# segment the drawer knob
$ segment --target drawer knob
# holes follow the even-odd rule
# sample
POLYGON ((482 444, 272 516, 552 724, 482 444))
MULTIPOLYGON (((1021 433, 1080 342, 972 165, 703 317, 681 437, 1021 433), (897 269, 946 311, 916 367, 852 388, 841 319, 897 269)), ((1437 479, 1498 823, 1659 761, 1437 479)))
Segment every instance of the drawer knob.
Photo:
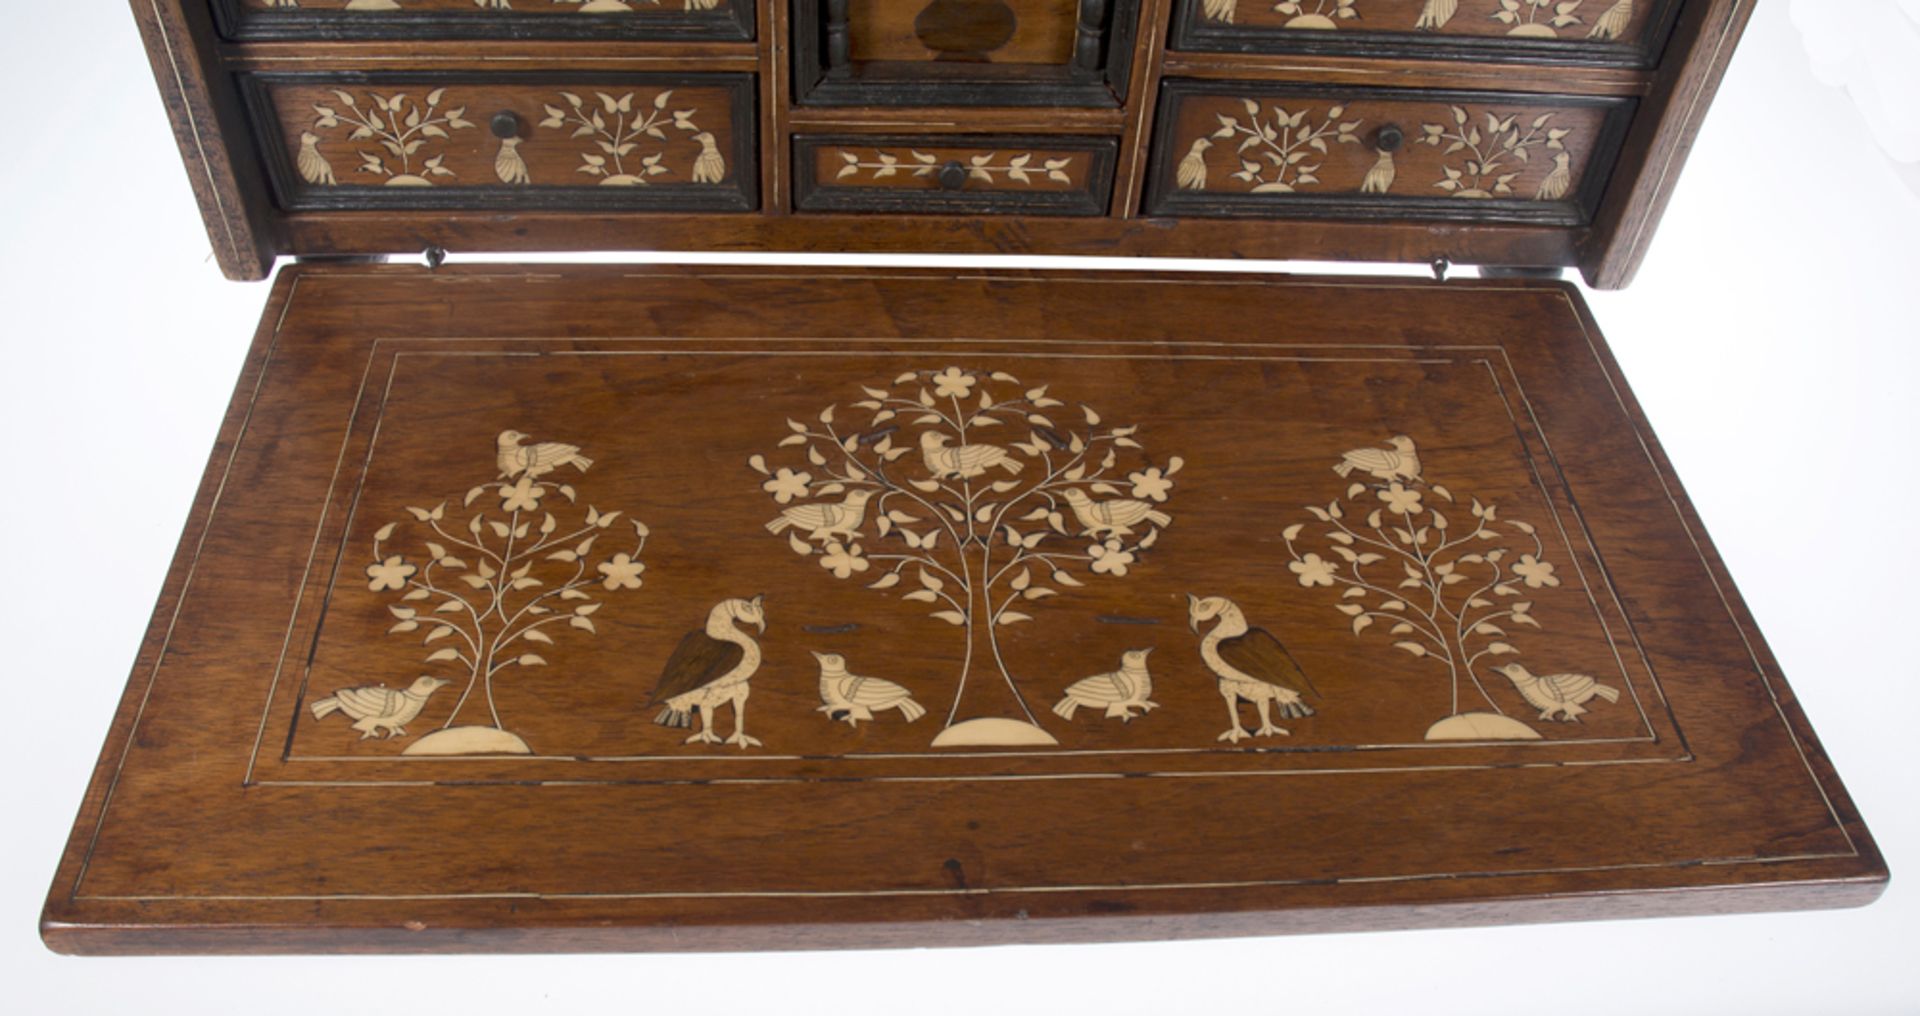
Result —
POLYGON ((1376 133, 1375 146, 1378 151, 1389 152, 1397 151, 1404 144, 1404 134, 1402 128, 1395 124, 1389 124, 1381 126, 1376 133))
POLYGON ((964 185, 968 176, 967 168, 957 160, 947 162, 940 168, 937 178, 941 187, 946 190, 958 190, 964 185))
POLYGON ((494 136, 503 140, 518 137, 520 130, 519 120, 516 114, 510 111, 500 111, 491 117, 490 128, 494 136))

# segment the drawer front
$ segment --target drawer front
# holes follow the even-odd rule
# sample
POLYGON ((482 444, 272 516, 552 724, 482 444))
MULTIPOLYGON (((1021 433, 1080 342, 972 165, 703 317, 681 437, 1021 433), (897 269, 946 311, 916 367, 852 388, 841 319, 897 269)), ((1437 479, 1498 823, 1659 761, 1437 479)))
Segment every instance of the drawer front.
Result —
POLYGON ((288 210, 501 208, 690 211, 747 211, 757 207, 753 77, 742 74, 628 75, 498 75, 482 81, 447 75, 259 75, 244 77, 245 90, 278 202, 288 210))
POLYGON ((1111 191, 1117 139, 1104 137, 925 136, 917 137, 799 137, 795 139, 796 205, 800 211, 827 211, 960 214, 1105 215, 1111 191))
POLYGON ((812 106, 963 107, 1118 107, 1126 100, 1135 45, 1135 30, 1142 20, 1138 0, 791 0, 793 90, 796 104, 812 106))
POLYGON ((1375 89, 1327 89, 1320 86, 1175 80, 1165 83, 1145 211, 1152 215, 1190 216, 1430 219, 1576 225, 1590 221, 1633 109, 1631 99, 1375 89))
POLYGON ((1176 0, 1172 41, 1174 50, 1488 60, 1518 60, 1649 67, 1657 60, 1680 5, 1679 0, 1279 0, 1176 0))
POLYGON ((717 40, 742 41, 754 38, 754 0, 403 0, 211 0, 217 23, 226 37, 245 40, 303 40, 409 38, 484 39, 493 38, 717 40))

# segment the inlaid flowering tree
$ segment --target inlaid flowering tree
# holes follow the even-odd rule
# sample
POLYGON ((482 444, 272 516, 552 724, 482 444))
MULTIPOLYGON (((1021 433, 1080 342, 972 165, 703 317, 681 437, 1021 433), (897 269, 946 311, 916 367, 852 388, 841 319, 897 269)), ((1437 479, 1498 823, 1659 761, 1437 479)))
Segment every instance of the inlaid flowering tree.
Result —
POLYGON ((1320 182, 1317 174, 1330 151, 1330 143, 1357 144, 1361 120, 1341 121, 1347 109, 1344 103, 1333 105, 1321 113, 1318 124, 1309 120, 1310 108, 1305 107, 1291 112, 1274 104, 1263 117, 1259 104, 1251 99, 1242 99, 1246 119, 1226 114, 1215 114, 1219 125, 1210 138, 1215 141, 1241 137, 1236 153, 1241 169, 1229 175, 1250 185, 1250 193, 1289 193, 1320 182))
POLYGON ((793 462, 774 466, 761 454, 748 460, 781 512, 766 527, 785 538, 790 549, 840 580, 856 578, 873 591, 907 588, 900 599, 930 606, 930 617, 963 630, 965 641, 951 707, 934 745, 1055 744, 1036 721, 1000 648, 999 629, 1035 620, 1029 610, 1094 576, 1123 577, 1156 543, 1172 519, 1163 508, 1183 461, 1177 456, 1155 466, 1136 439, 1137 426, 1109 426, 1092 406, 1070 406, 1041 386, 1028 388, 1010 374, 949 367, 903 373, 885 387, 864 387, 862 400, 827 406, 809 421, 791 420, 779 447, 793 462))
POLYGON ((405 754, 525 754, 531 751, 523 739, 505 729, 495 702, 494 679, 514 670, 548 665, 542 653, 568 630, 596 634, 595 616, 607 596, 641 587, 644 564, 639 560, 650 532, 644 523, 588 505, 582 513, 574 486, 545 476, 561 463, 540 461, 538 454, 561 445, 511 446, 502 438, 501 478, 471 487, 454 508, 451 498, 428 508, 407 506, 410 521, 387 523, 373 535, 371 561, 364 570, 371 592, 400 594, 388 608, 394 619, 387 634, 421 637, 427 663, 452 671, 453 685, 464 685, 440 729, 411 744, 405 754), (485 725, 459 721, 483 704, 485 725), (525 452, 524 465, 511 464, 508 456, 525 452))
MULTIPOLYGON (((369 92, 371 105, 363 110, 354 94, 336 89, 334 93, 343 108, 315 104, 314 130, 330 130, 345 125, 351 126, 348 141, 374 141, 382 151, 358 150, 362 163, 356 170, 383 178, 387 186, 431 186, 430 178, 456 175, 444 166, 445 152, 419 158, 423 148, 451 138, 450 131, 474 128, 472 123, 464 118, 465 106, 440 110, 446 89, 440 88, 428 92, 422 101, 413 99, 405 92, 388 96, 369 92)), ((313 144, 303 139, 304 146, 313 144)), ((316 182, 309 173, 309 182, 316 182)))
POLYGON ((1451 688, 1450 715, 1427 730, 1427 739, 1538 739, 1538 732, 1507 715, 1475 669, 1485 660, 1519 654, 1508 629, 1539 627, 1526 592, 1560 585, 1535 527, 1525 521, 1500 519, 1497 505, 1470 498, 1464 518, 1455 519, 1460 507, 1449 488, 1420 480, 1415 476, 1350 484, 1342 497, 1306 509, 1318 523, 1294 523, 1281 532, 1292 562, 1287 565, 1302 587, 1341 589, 1335 608, 1349 618, 1354 636, 1384 631, 1393 649, 1445 666, 1451 688))

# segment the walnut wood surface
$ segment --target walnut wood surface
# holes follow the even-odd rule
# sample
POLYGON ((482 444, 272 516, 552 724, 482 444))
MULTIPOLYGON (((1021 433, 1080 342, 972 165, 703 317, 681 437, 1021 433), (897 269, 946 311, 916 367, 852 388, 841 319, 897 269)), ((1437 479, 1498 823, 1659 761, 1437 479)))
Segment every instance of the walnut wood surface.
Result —
POLYGON ((57 950, 84 952, 807 948, 1243 934, 1862 904, 1878 894, 1887 872, 1571 287, 1529 282, 1400 283, 1250 276, 673 268, 305 266, 281 273, 154 619, 49 896, 43 932, 57 950), (870 569, 840 581, 823 546, 803 556, 767 523, 786 517, 775 467, 821 474, 790 438, 835 427, 867 455, 930 424, 868 422, 872 389, 935 402, 988 390, 1063 402, 977 443, 1124 433, 1117 489, 1167 516, 1121 570, 1083 559, 999 639, 1012 683, 954 688, 960 631, 888 589, 867 589, 900 541, 858 524, 870 569), (400 754, 481 705, 436 691, 404 734, 360 739, 344 717, 314 710, 334 690, 449 672, 410 629, 382 575, 423 565, 420 512, 502 512, 495 435, 577 444, 590 464, 554 458, 543 503, 568 518, 621 510, 596 540, 640 542, 645 569, 590 583, 592 631, 564 630, 486 698, 531 754, 441 757, 400 754), (1440 743, 1420 734, 1450 709, 1445 673, 1338 610, 1346 598, 1294 544, 1337 560, 1306 504, 1388 504, 1412 490, 1473 535, 1467 501, 1498 504, 1499 545, 1538 532, 1512 582, 1540 627, 1506 623, 1526 665, 1594 674, 1618 696, 1589 700, 1577 722, 1537 718, 1516 684, 1475 699, 1536 731, 1539 741, 1440 743), (648 693, 683 634, 730 598, 765 597, 748 747, 691 744, 655 720, 648 693), (1280 719, 1292 734, 1218 742, 1223 709, 1186 594, 1228 597, 1283 642, 1314 683, 1313 715, 1280 719), (854 672, 903 683, 932 715, 847 723, 824 711, 816 652, 844 653, 854 672), (1071 683, 1150 645, 1156 709, 1130 720, 1050 709, 1071 683), (952 701, 970 717, 1015 717, 1024 698, 1057 746, 930 747, 952 701), (1420 443, 1410 489, 1330 469, 1402 432, 1420 443))
MULTIPOLYGON (((513 30, 477 31, 508 16, 453 6, 408 14, 225 6, 246 26, 287 25, 288 31, 220 31, 210 5, 178 0, 133 0, 221 265, 236 278, 262 278, 274 254, 392 253, 427 231, 452 250, 582 249, 907 250, 1425 260, 1535 267, 1578 265, 1595 286, 1621 286, 1639 261, 1748 12, 1748 0, 1634 4, 1620 39, 1515 40, 1483 34, 1487 12, 1465 5, 1449 27, 1399 47, 1403 33, 1379 30, 1386 7, 1360 0, 1333 32, 1258 27, 1273 12, 1246 7, 1232 30, 1280 37, 1274 45, 1204 47, 1172 29, 1200 17, 1200 5, 1154 0, 1109 5, 1098 76, 1053 62, 1072 5, 1048 2, 1010 5, 1046 43, 1040 63, 936 60, 900 17, 914 4, 856 8, 849 55, 881 58, 825 65, 819 5, 729 3, 703 11, 516 13, 513 30), (732 158, 740 217, 686 214, 711 209, 650 200, 622 210, 598 201, 556 205, 539 195, 488 194, 483 216, 465 216, 445 192, 381 197, 382 216, 290 199, 283 165, 299 117, 245 112, 242 91, 255 75, 316 75, 343 83, 436 74, 509 91, 516 76, 582 79, 608 75, 753 75, 754 109, 738 108, 736 148, 757 147, 757 159, 732 158), (1549 241, 1507 228, 1512 216, 1491 205, 1464 211, 1469 235, 1456 239, 1415 202, 1379 214, 1399 235, 1378 243, 1372 208, 1300 201, 1185 209, 1147 199, 1160 171, 1181 156, 1167 150, 1179 110, 1161 94, 1176 80, 1292 91, 1406 89, 1410 103, 1446 104, 1443 93, 1484 90, 1526 107, 1553 96, 1633 100, 1623 145, 1606 145, 1587 159, 1578 211, 1541 223, 1549 241), (887 136, 942 134, 1102 134, 1120 139, 1107 213, 1073 220, 1038 209, 1004 211, 1005 226, 985 233, 936 209, 915 231, 880 208, 870 230, 839 221, 853 210, 802 207, 795 189, 797 136, 848 133, 887 136), (729 29, 645 30, 690 19, 729 29), (557 33, 547 26, 618 25, 619 29, 557 33)), ((1575 10, 1588 32, 1613 7, 1575 10)), ((1000 7, 949 2, 953 10, 1000 7)))

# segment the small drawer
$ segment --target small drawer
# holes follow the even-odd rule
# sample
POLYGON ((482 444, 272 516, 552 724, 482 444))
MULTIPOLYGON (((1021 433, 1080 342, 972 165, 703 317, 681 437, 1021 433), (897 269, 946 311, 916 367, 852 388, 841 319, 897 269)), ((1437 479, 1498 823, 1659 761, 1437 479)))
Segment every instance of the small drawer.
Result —
POLYGON ((241 40, 431 39, 563 39, 749 41, 754 38, 755 0, 518 0, 306 0, 211 0, 216 22, 225 37, 241 40))
POLYGON ((795 139, 796 208, 801 211, 1100 216, 1107 212, 1118 140, 1110 137, 1040 137, 959 135, 906 137, 844 136, 802 136, 795 139))
POLYGON ((1344 55, 1421 59, 1508 60, 1641 67, 1654 65, 1674 22, 1681 0, 1292 0, 1244 2, 1233 0, 1177 0, 1170 46, 1174 51, 1344 55))
POLYGON ((434 209, 748 211, 758 207, 753 76, 742 74, 623 75, 507 74, 481 80, 455 75, 401 73, 373 76, 319 73, 246 75, 242 81, 277 201, 285 210, 434 209))
POLYGON ((1432 219, 1581 226, 1591 220, 1634 107, 1632 99, 1350 88, 1265 83, 1170 80, 1164 84, 1145 210, 1148 215, 1183 216, 1432 219))

